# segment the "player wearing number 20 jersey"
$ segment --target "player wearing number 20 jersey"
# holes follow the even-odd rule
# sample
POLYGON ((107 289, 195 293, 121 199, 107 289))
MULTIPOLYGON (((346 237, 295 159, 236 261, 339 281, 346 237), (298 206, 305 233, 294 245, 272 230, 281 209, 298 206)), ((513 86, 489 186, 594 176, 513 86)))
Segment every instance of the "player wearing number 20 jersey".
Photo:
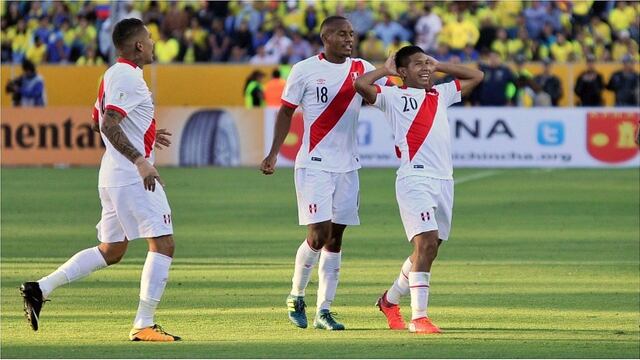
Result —
POLYGON ((366 100, 383 111, 393 130, 397 153, 401 160, 396 182, 396 195, 407 238, 414 246, 413 255, 406 259, 399 276, 390 289, 379 298, 378 306, 385 315, 390 329, 404 329, 405 325, 398 306, 401 296, 411 293, 412 320, 409 326, 411 332, 428 334, 441 332, 427 316, 427 307, 431 266, 443 241, 448 239, 451 226, 453 199, 453 187, 450 131, 447 116, 447 108, 461 99, 463 92, 467 92, 483 80, 483 72, 458 65, 441 63, 425 54, 421 47, 407 46, 386 61, 385 66, 365 75, 357 80, 356 87, 366 100), (387 75, 399 75, 405 84, 401 87, 385 87, 374 84, 377 79, 387 75), (432 76, 435 71, 448 73, 458 79, 444 84, 432 86, 432 76))

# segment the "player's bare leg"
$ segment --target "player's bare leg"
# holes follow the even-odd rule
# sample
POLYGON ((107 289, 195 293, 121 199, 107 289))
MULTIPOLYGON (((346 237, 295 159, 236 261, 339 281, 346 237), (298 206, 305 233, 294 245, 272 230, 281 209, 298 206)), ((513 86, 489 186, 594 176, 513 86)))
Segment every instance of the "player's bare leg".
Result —
POLYGON ((175 247, 172 235, 167 235, 148 239, 149 251, 143 269, 141 279, 140 298, 139 305, 133 327, 129 336, 130 340, 135 341, 175 341, 180 340, 180 337, 166 333, 161 327, 154 322, 154 315, 167 283, 169 271, 173 256, 175 247))
POLYGON ((336 292, 339 280, 339 274, 341 262, 341 247, 343 235, 346 225, 331 223, 331 234, 328 240, 322 249, 319 262, 319 284, 317 302, 317 314, 313 325, 317 328, 332 330, 345 330, 343 325, 334 320, 334 314, 330 312, 330 307, 335 297, 336 292))
POLYGON ((290 294, 287 298, 288 315, 291 322, 295 325, 301 328, 306 328, 308 323, 305 309, 306 305, 304 301, 305 291, 314 268, 320 257, 320 251, 331 236, 331 221, 325 221, 320 223, 310 224, 306 227, 308 228, 307 237, 302 243, 297 250, 292 281, 292 289, 290 294))
POLYGON ((21 285, 20 290, 24 300, 24 310, 26 318, 33 330, 37 331, 39 327, 39 322, 40 312, 45 301, 56 288, 87 276, 95 271, 119 262, 123 257, 126 252, 129 241, 125 238, 122 242, 108 243, 102 243, 95 247, 85 249, 77 253, 52 273, 42 278, 36 282, 26 282, 21 285))
POLYGON ((438 237, 438 232, 435 230, 422 233, 415 236, 412 240, 414 247, 414 251, 411 257, 413 265, 409 277, 409 282, 411 297, 412 319, 409 329, 411 332, 422 333, 441 333, 440 329, 431 322, 427 315, 427 308, 428 304, 430 273, 431 267, 437 255, 439 246, 441 241, 438 237))

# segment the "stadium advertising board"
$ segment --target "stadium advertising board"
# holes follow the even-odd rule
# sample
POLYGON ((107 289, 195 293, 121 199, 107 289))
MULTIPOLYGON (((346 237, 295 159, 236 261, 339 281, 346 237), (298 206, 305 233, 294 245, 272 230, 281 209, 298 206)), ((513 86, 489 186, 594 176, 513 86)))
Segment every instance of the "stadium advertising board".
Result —
MULTIPOLYGON (((263 123, 263 112, 259 110, 249 110, 241 108, 213 108, 161 107, 156 110, 157 128, 165 128, 173 134, 171 147, 156 152, 156 161, 157 165, 178 166, 254 166, 262 160, 263 123)), ((91 130, 91 108, 83 107, 53 107, 40 109, 2 108, 2 133, 0 137, 2 152, 1 161, 2 165, 15 166, 52 166, 99 165, 105 147, 99 135, 91 130)))
MULTIPOLYGON (((640 118, 640 114, 636 109, 606 108, 538 108, 534 109, 504 108, 453 108, 448 111, 452 136, 454 167, 629 167, 640 166, 640 154, 633 140, 640 118)), ((361 110, 358 133, 360 159, 363 167, 396 167, 398 163, 395 153, 392 133, 382 113, 373 107, 366 107, 361 110)), ((301 143, 303 125, 301 113, 295 112, 292 129, 283 146, 278 162, 280 166, 292 166, 301 143)), ((265 154, 269 149, 272 139, 276 110, 265 110, 265 154)))
POLYGON ((1 112, 2 118, 0 139, 2 152, 1 157, 1 165, 61 165, 65 164, 78 165, 92 165, 99 164, 104 147, 99 135, 91 129, 91 108, 79 107, 33 108, 34 109, 8 108, 3 107, 1 112))

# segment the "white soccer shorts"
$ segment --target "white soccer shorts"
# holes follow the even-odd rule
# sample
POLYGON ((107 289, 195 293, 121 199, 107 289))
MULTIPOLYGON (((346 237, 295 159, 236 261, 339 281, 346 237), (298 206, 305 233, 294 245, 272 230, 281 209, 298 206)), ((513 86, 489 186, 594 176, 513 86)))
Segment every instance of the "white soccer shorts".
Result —
POLYGON ((162 186, 156 181, 155 192, 145 190, 143 182, 120 187, 100 187, 99 192, 102 208, 101 220, 96 226, 98 240, 104 243, 121 242, 126 238, 130 240, 141 238, 151 238, 173 234, 171 210, 162 186))
POLYGON ((451 231, 454 188, 454 184, 453 180, 444 180, 421 176, 406 176, 396 180, 396 195, 402 220, 408 241, 411 241, 415 235, 430 231, 437 230, 439 239, 447 240, 451 231))
POLYGON ((298 207, 299 225, 306 225, 318 223, 330 220, 335 224, 350 225, 360 225, 358 213, 359 203, 359 179, 357 170, 344 173, 337 173, 309 168, 300 168, 295 170, 295 183, 298 207))

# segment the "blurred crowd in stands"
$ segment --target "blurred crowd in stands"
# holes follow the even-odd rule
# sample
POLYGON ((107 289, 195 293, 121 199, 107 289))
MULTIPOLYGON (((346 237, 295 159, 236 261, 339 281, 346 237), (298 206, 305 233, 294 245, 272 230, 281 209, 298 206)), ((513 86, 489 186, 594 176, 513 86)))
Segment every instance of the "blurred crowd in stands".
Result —
MULTIPOLYGON (((342 1, 308 0, 207 1, 195 0, 159 1, 3 1, 1 8, 1 62, 21 64, 29 70, 42 63, 89 65, 112 63, 116 55, 111 44, 111 28, 121 19, 133 17, 143 19, 155 41, 156 60, 160 63, 247 63, 255 65, 289 65, 322 51, 319 28, 324 17, 341 14, 350 20, 356 34, 353 56, 376 62, 383 62, 389 54, 408 44, 416 44, 441 61, 478 63, 485 73, 484 83, 464 102, 476 105, 557 106, 563 92, 560 80, 549 71, 553 63, 587 62, 587 70, 576 77, 574 91, 581 106, 603 105, 602 93, 606 88, 616 94, 616 105, 638 105, 640 95, 638 75, 634 67, 639 59, 640 1, 449 1, 349 0, 342 1), (622 67, 606 83, 595 67, 595 62, 619 62, 622 67), (544 71, 534 77, 521 66, 530 61, 544 62, 544 71), (515 71, 502 63, 515 62, 515 71)), ((265 76, 254 73, 245 86, 245 103, 259 105, 260 83, 265 76)), ((287 78, 285 69, 280 84, 287 78)))
POLYGON ((321 45, 318 33, 320 24, 327 15, 343 15, 352 21, 358 42, 353 54, 375 62, 384 60, 389 53, 412 42, 442 60, 477 61, 495 51, 503 61, 512 60, 519 54, 527 61, 540 61, 550 59, 556 62, 582 61, 590 54, 598 61, 620 61, 627 55, 638 61, 640 1, 405 1, 365 0, 213 1, 180 0, 174 1, 99 1, 3 1, 1 10, 2 62, 20 63, 25 57, 35 64, 52 63, 100 64, 109 62, 114 56, 110 38, 113 25, 122 18, 134 17, 142 19, 147 25, 156 43, 157 60, 161 63, 228 62, 245 62, 260 64, 294 63, 320 51, 321 45))

